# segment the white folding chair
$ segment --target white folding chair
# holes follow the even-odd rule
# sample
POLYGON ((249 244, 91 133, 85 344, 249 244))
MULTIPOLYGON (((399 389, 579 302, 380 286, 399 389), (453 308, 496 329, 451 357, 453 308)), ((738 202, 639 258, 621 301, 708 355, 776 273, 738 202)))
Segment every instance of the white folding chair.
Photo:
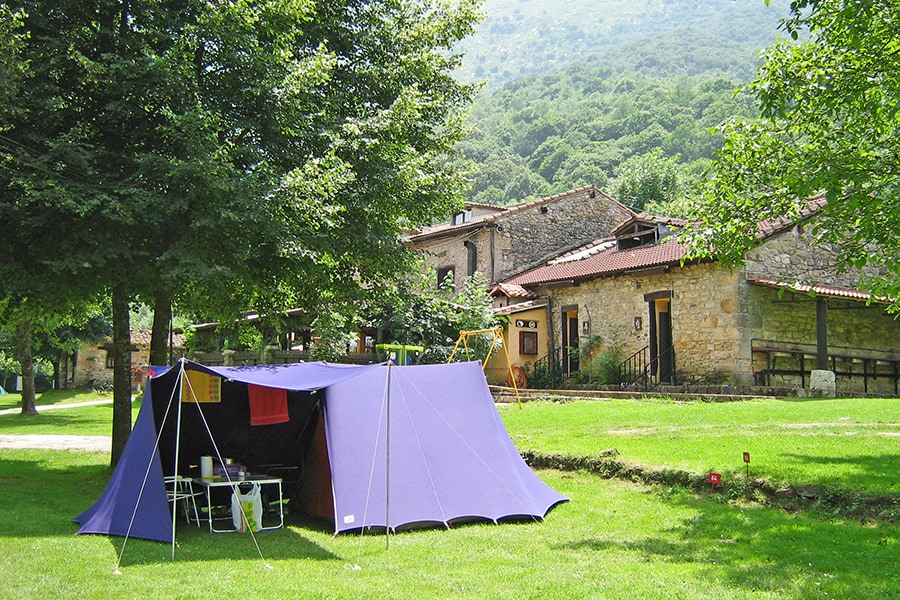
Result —
POLYGON ((182 508, 185 518, 189 523, 193 523, 200 527, 200 520, 198 510, 194 499, 202 493, 193 491, 192 479, 176 475, 164 477, 168 501, 172 504, 174 517, 176 507, 180 504, 182 508))

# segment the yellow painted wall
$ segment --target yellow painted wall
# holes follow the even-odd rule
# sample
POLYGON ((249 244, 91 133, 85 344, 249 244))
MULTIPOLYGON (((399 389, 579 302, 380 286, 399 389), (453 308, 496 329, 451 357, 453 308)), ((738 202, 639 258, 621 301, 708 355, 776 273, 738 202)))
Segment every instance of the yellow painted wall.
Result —
MULTIPOLYGON (((509 361, 512 365, 522 367, 546 356, 549 352, 547 318, 547 312, 546 307, 539 307, 534 309, 520 312, 509 315, 509 322, 503 333, 503 343, 509 355, 509 361), (520 333, 524 332, 537 332, 537 353, 526 355, 520 354, 520 333), (533 322, 535 327, 528 326, 533 322)), ((495 353, 489 361, 485 370, 489 382, 498 385, 507 385, 508 373, 508 366, 506 356, 501 349, 495 353)))

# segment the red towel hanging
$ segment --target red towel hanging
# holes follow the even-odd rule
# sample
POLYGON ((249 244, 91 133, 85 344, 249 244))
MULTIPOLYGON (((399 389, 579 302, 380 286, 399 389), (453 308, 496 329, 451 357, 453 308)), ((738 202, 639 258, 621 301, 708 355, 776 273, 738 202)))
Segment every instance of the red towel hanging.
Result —
POLYGON ((287 402, 287 391, 283 389, 266 387, 248 384, 251 419, 251 425, 267 425, 288 422, 289 418, 287 402))

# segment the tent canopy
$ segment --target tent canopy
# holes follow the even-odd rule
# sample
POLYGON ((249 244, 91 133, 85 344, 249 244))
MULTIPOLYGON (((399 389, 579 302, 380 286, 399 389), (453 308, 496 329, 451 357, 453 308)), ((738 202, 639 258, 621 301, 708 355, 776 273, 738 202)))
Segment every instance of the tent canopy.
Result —
POLYGON ((192 475, 201 455, 231 457, 253 470, 262 465, 282 465, 300 475, 285 490, 291 508, 334 521, 334 533, 363 528, 397 528, 421 524, 443 524, 472 519, 498 520, 509 517, 543 518, 554 505, 567 499, 541 481, 522 460, 499 417, 479 362, 413 366, 366 365, 362 366, 307 363, 237 367, 210 367, 183 360, 179 368, 160 369, 148 382, 138 420, 110 482, 96 504, 74 519, 81 525, 78 533, 98 533, 171 541, 172 519, 166 499, 162 476, 175 474, 176 440, 180 440, 178 474, 192 475), (255 387, 284 391, 287 412, 281 422, 254 426, 250 395, 255 387), (216 390, 205 402, 179 402, 207 392, 196 389, 197 374, 209 376, 216 390), (176 429, 178 411, 182 415, 180 436, 176 429))

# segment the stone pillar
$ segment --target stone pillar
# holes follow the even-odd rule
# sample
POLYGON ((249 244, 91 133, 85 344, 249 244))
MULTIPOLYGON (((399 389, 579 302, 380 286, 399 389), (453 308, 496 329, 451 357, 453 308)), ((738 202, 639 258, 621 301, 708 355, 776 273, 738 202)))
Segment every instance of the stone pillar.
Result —
POLYGON ((817 369, 819 370, 811 370, 809 390, 811 396, 818 397, 824 397, 833 398, 836 394, 836 385, 835 374, 833 371, 817 369))
POLYGON ((280 349, 280 347, 276 345, 266 345, 263 350, 263 356, 262 356, 264 364, 274 364, 274 353, 280 349))
POLYGON ((223 360, 224 366, 234 366, 235 362, 234 357, 237 351, 229 349, 223 351, 223 360))

